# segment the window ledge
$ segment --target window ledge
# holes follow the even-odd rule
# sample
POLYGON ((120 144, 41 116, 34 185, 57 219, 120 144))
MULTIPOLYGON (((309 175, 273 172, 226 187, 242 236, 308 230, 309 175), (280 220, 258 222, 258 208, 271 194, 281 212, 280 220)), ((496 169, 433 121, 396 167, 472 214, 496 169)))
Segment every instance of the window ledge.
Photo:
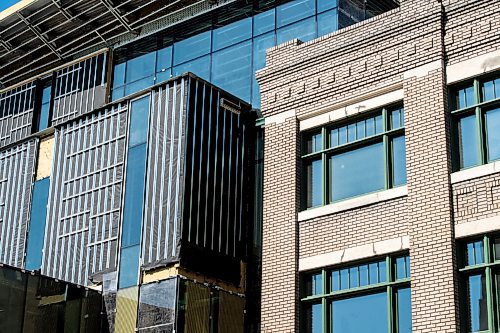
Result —
POLYGON ((465 181, 489 175, 500 172, 500 161, 490 163, 455 172, 451 174, 451 183, 454 184, 465 181))
POLYGON ((299 212, 298 217, 299 222, 319 217, 336 213, 343 211, 361 207, 397 198, 402 197, 407 195, 407 186, 400 186, 400 187, 369 194, 357 197, 328 205, 299 212))

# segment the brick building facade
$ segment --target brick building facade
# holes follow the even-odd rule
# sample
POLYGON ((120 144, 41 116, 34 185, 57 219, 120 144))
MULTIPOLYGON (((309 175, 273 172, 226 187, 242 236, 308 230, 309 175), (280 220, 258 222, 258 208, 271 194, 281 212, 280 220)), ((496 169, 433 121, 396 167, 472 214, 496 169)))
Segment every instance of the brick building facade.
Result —
MULTIPOLYGON (((262 112, 265 118, 262 304, 262 332, 296 332, 300 328, 315 332, 330 332, 335 316, 332 312, 336 297, 333 277, 326 278, 325 270, 367 262, 386 255, 408 253, 411 261, 411 318, 413 332, 454 332, 484 329, 484 322, 488 321, 491 332, 498 319, 497 310, 478 309, 471 298, 475 297, 471 274, 461 272, 473 264, 465 259, 470 239, 479 239, 500 229, 497 165, 491 156, 470 169, 454 165, 454 156, 463 155, 455 118, 452 113, 457 88, 474 79, 482 80, 485 76, 500 77, 500 2, 488 0, 414 1, 402 0, 399 8, 309 42, 294 40, 267 51, 267 67, 258 73, 262 97, 262 112), (407 184, 343 200, 327 200, 315 207, 307 209, 301 203, 307 189, 302 143, 305 137, 316 129, 359 118, 378 108, 398 102, 404 104, 407 184), (323 271, 319 293, 307 293, 303 287, 317 271, 323 271), (310 295, 313 304, 322 297, 321 318, 316 325, 307 309, 310 295)), ((493 244, 479 245, 487 257, 493 244)), ((397 319, 392 318, 389 327, 396 332, 397 319)), ((491 304, 495 301, 485 294, 479 298, 491 304)), ((324 170, 322 181, 333 175, 324 170)), ((355 287, 361 287, 360 272, 355 287)), ((492 258, 483 259, 485 263, 495 262, 492 258)), ((481 96, 486 89, 480 82, 481 96)))

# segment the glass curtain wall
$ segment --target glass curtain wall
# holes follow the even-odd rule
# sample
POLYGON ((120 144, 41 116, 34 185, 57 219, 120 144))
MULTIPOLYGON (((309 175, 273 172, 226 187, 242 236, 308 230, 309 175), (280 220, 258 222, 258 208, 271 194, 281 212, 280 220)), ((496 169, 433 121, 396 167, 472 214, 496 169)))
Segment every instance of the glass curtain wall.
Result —
POLYGON ((178 33, 175 39, 167 37, 168 31, 154 41, 157 45, 156 50, 144 51, 144 43, 138 42, 117 50, 112 93, 112 99, 116 100, 152 85, 189 71, 248 102, 256 108, 260 107, 260 96, 259 89, 254 73, 265 66, 265 50, 279 44, 297 38, 305 42, 337 30, 338 26, 338 0, 295 0, 262 12, 250 9, 241 14, 244 18, 221 27, 216 18, 207 23, 206 31, 184 38, 178 33))
POLYGON ((409 255, 398 255, 353 265, 321 270, 304 276, 302 286, 302 314, 301 331, 307 333, 357 333, 361 332, 384 333, 411 333, 412 329, 411 320, 410 265, 409 255))
POLYGON ((498 130, 500 127, 500 74, 499 72, 467 82, 451 88, 450 97, 451 114, 454 121, 453 133, 454 143, 454 165, 457 170, 464 169, 492 162, 500 159, 500 133, 498 130))
POLYGON ((327 125, 321 128, 307 132, 303 136, 302 158, 304 170, 304 179, 303 208, 308 209, 368 193, 396 187, 406 184, 406 166, 404 116, 404 108, 400 105, 394 105, 362 115, 355 119, 327 125))

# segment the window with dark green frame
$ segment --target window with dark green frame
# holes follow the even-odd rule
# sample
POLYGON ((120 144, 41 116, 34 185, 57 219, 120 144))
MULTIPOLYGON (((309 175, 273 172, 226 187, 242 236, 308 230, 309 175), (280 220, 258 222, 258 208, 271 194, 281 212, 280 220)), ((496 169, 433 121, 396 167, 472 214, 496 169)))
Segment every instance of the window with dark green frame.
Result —
POLYGON ((382 333, 412 333, 411 318, 410 263, 409 255, 400 254, 386 257, 353 265, 330 268, 307 274, 302 277, 302 292, 301 307, 302 311, 301 332, 306 333, 357 333, 361 332, 382 333))
POLYGON ((451 113, 453 120, 453 143, 454 169, 458 170, 476 166, 492 162, 500 159, 500 73, 496 73, 496 76, 487 76, 475 79, 455 86, 450 89, 450 101, 451 113))
POLYGON ((404 116, 404 110, 402 104, 396 104, 356 117, 350 117, 345 121, 329 124, 321 128, 303 133, 302 159, 304 171, 303 183, 305 189, 302 200, 302 207, 306 209, 324 205, 349 198, 400 186, 406 184, 406 166, 404 116))
POLYGON ((461 278, 460 282, 462 323, 463 331, 468 332, 500 332, 500 320, 499 316, 500 306, 500 235, 486 235, 463 242, 460 247, 460 258, 461 264, 460 272, 461 278))

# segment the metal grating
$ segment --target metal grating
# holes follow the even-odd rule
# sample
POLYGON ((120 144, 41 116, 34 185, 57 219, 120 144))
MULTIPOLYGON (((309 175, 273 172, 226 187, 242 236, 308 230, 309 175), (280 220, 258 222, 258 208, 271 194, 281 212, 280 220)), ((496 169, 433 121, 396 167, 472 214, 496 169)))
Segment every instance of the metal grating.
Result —
POLYGON ((0 94, 0 147, 16 142, 25 138, 31 134, 32 129, 33 115, 35 100, 36 82, 31 82, 0 94))
POLYGON ((0 262, 7 265, 20 268, 24 268, 24 258, 26 238, 28 225, 31 199, 31 187, 33 180, 38 139, 31 140, 1 152, 0 153, 0 262))
POLYGON ((121 201, 123 184, 123 170, 127 124, 127 106, 118 105, 97 114, 93 114, 65 125, 55 131, 55 150, 45 236, 45 247, 42 274, 82 285, 87 285, 89 276, 96 273, 116 268, 116 263, 119 227, 121 215, 121 201))

